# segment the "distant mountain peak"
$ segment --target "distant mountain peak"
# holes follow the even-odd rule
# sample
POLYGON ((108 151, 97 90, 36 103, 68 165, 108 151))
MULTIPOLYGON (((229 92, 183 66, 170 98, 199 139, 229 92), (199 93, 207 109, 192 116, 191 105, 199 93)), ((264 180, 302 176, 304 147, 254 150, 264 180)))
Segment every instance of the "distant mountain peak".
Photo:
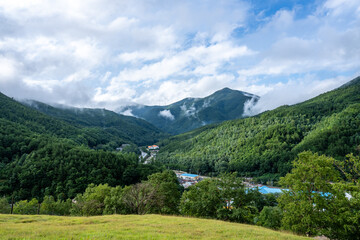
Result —
POLYGON ((161 129, 172 134, 177 134, 192 130, 205 125, 244 117, 243 116, 245 103, 249 101, 257 102, 259 97, 255 95, 226 87, 204 98, 193 98, 189 97, 165 106, 144 106, 140 108, 135 106, 128 106, 122 109, 122 113, 128 112, 151 123, 161 129))

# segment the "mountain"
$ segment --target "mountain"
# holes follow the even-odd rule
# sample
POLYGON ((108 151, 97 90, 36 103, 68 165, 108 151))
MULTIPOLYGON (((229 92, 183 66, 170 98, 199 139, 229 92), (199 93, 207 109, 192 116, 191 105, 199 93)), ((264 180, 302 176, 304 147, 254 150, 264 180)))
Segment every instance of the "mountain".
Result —
POLYGON ((166 132, 173 134, 183 133, 208 124, 217 123, 227 120, 242 118, 244 113, 244 104, 249 101, 258 102, 259 97, 255 95, 240 91, 224 88, 205 98, 187 98, 175 103, 165 106, 145 106, 141 105, 129 106, 122 108, 120 112, 125 112, 130 113, 135 116, 144 119, 166 132))
POLYGON ((322 94, 305 102, 290 106, 283 106, 271 111, 268 111, 253 117, 225 122, 207 129, 200 129, 177 136, 172 137, 159 143, 161 150, 158 155, 158 161, 163 163, 174 169, 181 169, 195 173, 210 174, 216 174, 228 171, 236 171, 241 175, 258 177, 263 180, 275 180, 284 175, 291 169, 291 163, 299 152, 308 150, 333 157, 340 160, 350 153, 359 153, 360 137, 360 76, 350 82, 335 90, 322 94))
POLYGON ((140 146, 143 145, 151 144, 169 135, 144 120, 130 116, 126 116, 104 109, 79 108, 57 105, 59 106, 53 106, 33 100, 27 100, 22 103, 28 106, 47 115, 63 121, 80 128, 94 128, 112 135, 118 138, 120 138, 129 143, 134 143, 140 146))
POLYGON ((58 113, 58 118, 45 114, 20 103, 0 93, 0 196, 13 196, 16 201, 35 197, 40 200, 46 195, 53 195, 60 199, 73 198, 78 193, 82 193, 90 183, 98 184, 107 183, 112 186, 133 184, 146 179, 148 175, 158 171, 159 167, 151 164, 145 165, 139 164, 137 155, 133 153, 120 153, 113 151, 117 147, 123 143, 139 144, 147 141, 151 143, 163 136, 162 132, 144 121, 133 118, 123 117, 109 111, 91 110, 85 110, 78 118, 74 109, 66 114, 60 110, 44 104, 37 103, 38 108, 46 108, 54 114, 58 113), (121 124, 128 127, 128 131, 123 131, 121 124), (102 112, 103 117, 97 116, 102 112), (60 118, 72 120, 65 121, 60 118), (94 115, 92 119, 90 112, 94 115))

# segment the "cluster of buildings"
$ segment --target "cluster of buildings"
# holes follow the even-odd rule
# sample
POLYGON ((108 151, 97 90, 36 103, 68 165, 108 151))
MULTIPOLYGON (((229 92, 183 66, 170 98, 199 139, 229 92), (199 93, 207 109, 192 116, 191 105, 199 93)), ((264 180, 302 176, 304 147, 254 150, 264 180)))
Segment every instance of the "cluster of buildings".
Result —
POLYGON ((190 174, 182 171, 174 171, 177 177, 180 184, 181 185, 185 188, 189 188, 188 187, 193 185, 197 183, 205 178, 207 178, 206 177, 194 174, 190 174))
POLYGON ((159 146, 155 145, 150 145, 152 146, 148 146, 148 150, 151 151, 159 151, 159 146))

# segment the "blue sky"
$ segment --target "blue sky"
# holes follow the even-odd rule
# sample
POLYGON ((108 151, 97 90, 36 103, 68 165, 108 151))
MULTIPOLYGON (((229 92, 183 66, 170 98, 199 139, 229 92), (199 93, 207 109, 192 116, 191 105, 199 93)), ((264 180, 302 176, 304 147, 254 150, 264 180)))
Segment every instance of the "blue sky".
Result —
POLYGON ((140 0, 136 1, 94 0, 83 1, 79 0, 32 0, 0 0, 0 91, 12 97, 33 99, 50 103, 57 103, 82 107, 104 107, 114 110, 124 105, 132 103, 151 105, 172 103, 186 97, 204 97, 224 87, 228 87, 256 94, 262 97, 257 107, 253 109, 254 113, 259 112, 285 104, 294 104, 335 88, 357 76, 360 72, 360 0, 329 0, 309 1, 293 0, 247 1, 229 0, 225 1, 213 0, 140 0))

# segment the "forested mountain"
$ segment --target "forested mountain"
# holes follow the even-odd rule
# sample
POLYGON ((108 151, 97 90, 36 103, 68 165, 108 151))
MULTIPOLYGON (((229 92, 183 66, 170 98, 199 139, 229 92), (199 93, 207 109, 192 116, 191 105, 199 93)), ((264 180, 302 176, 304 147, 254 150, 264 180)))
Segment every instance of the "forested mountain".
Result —
POLYGON ((208 124, 217 123, 227 120, 242 118, 244 113, 244 106, 245 102, 250 101, 257 102, 259 98, 258 96, 240 91, 224 88, 205 98, 187 98, 175 103, 165 106, 144 106, 140 105, 134 106, 127 106, 120 111, 124 112, 128 112, 149 122, 166 132, 174 134, 183 133, 208 124))
POLYGON ((285 175, 291 169, 291 162, 300 151, 308 150, 341 159, 348 153, 358 153, 360 142, 360 76, 341 87, 299 104, 288 106, 283 106, 250 118, 228 121, 209 129, 198 130, 174 137, 161 142, 162 147, 157 160, 172 167, 196 173, 216 174, 227 171, 236 171, 242 175, 262 177, 267 180, 276 179, 281 175, 285 175))
POLYGON ((84 127, 79 124, 72 125, 66 122, 47 115, 23 105, 0 93, 0 196, 13 196, 17 200, 34 197, 41 198, 47 193, 61 198, 74 197, 77 193, 83 192, 89 183, 107 183, 114 186, 135 183, 145 178, 150 174, 157 171, 158 167, 150 165, 139 165, 136 154, 128 154, 114 153, 110 151, 94 150, 90 148, 111 150, 118 145, 131 140, 120 138, 117 134, 98 127, 84 127))
POLYGON ((77 108, 64 106, 52 106, 37 101, 27 100, 22 103, 45 114, 66 122, 74 126, 84 129, 91 128, 100 132, 104 132, 108 135, 108 139, 120 138, 129 143, 134 143, 140 146, 143 145, 151 144, 169 135, 164 133, 159 129, 144 120, 130 116, 126 116, 104 109, 77 108))

